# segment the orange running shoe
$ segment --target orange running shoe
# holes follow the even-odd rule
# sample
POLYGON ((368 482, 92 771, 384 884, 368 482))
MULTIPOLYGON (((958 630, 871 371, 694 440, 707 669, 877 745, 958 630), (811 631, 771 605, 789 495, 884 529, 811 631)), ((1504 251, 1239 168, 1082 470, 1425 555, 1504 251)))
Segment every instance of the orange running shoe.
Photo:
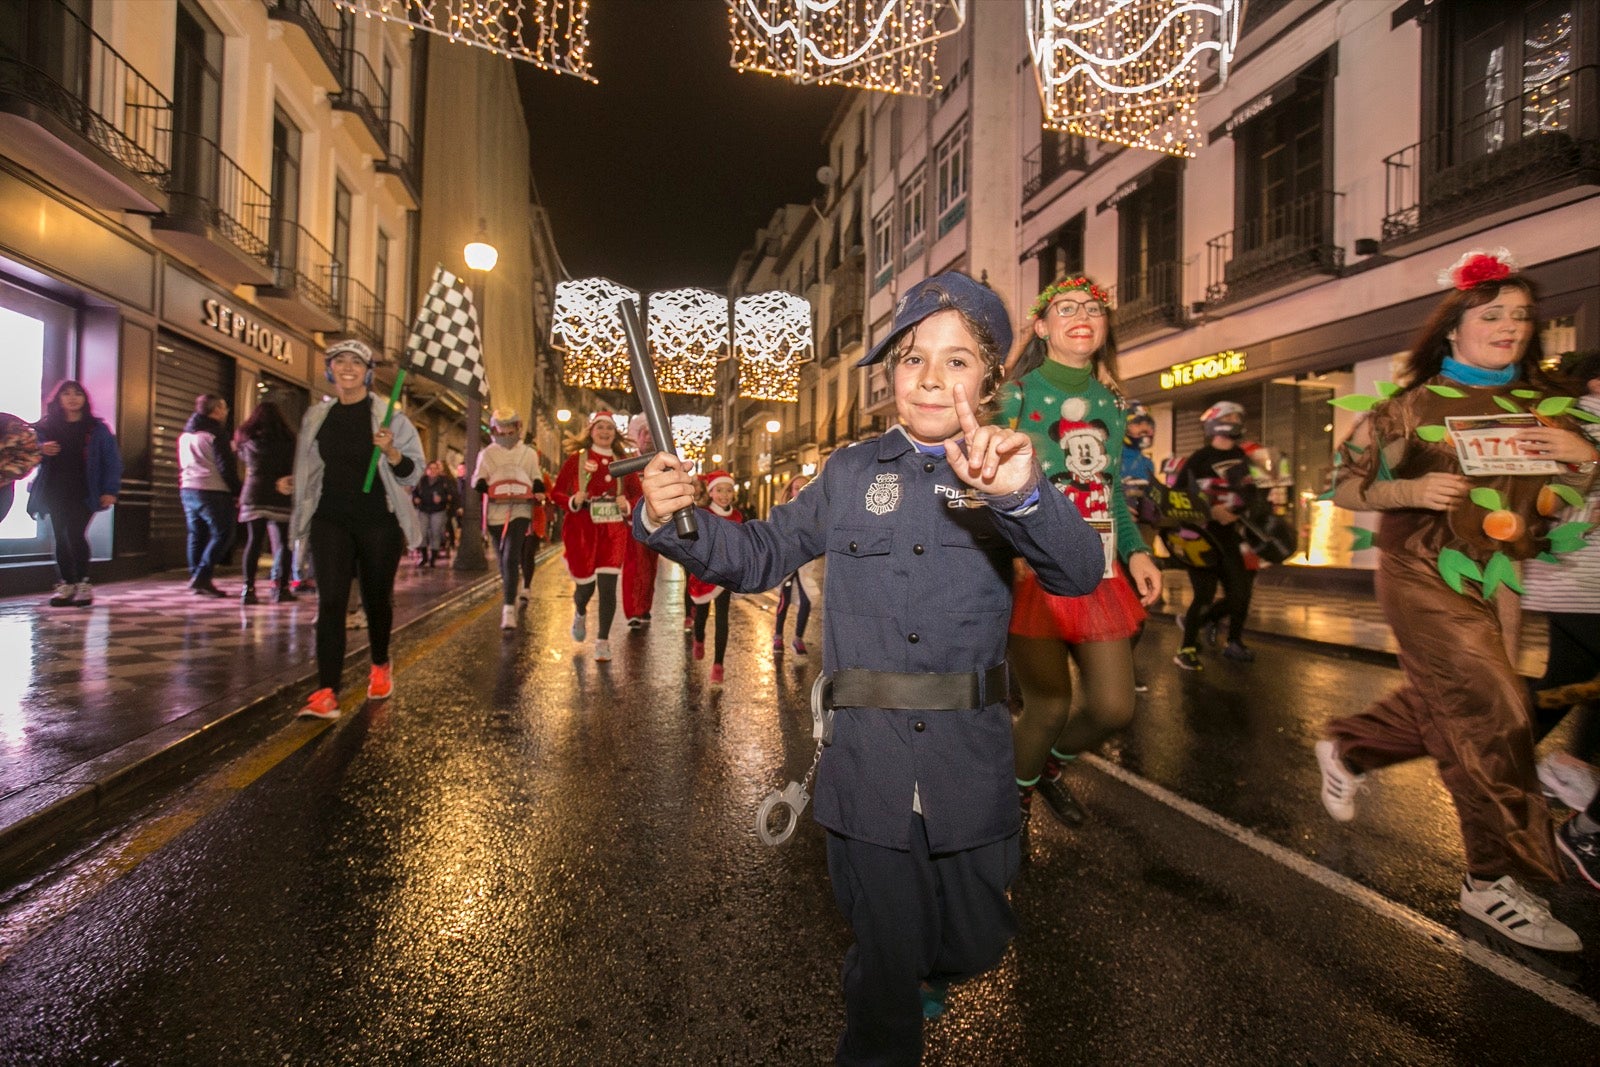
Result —
POLYGON ((368 698, 375 700, 389 698, 393 692, 393 686, 391 665, 387 663, 373 665, 370 672, 367 693, 368 698))
POLYGON ((323 688, 314 692, 308 699, 306 704, 297 713, 297 717, 309 717, 328 720, 340 718, 341 712, 337 695, 332 688, 323 688))

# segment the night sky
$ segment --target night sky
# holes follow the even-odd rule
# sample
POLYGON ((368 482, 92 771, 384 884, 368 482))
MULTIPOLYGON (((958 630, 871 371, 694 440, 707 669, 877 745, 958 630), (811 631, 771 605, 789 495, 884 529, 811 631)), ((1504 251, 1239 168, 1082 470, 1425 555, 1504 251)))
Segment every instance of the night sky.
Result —
POLYGON ((519 64, 523 101, 529 124, 533 177, 550 218, 559 254, 573 278, 600 275, 645 291, 692 285, 723 291, 738 256, 783 203, 809 201, 823 190, 814 176, 828 158, 820 137, 845 91, 794 84, 765 75, 737 73, 729 65, 727 9, 722 0, 592 0, 588 44, 598 85, 519 64))

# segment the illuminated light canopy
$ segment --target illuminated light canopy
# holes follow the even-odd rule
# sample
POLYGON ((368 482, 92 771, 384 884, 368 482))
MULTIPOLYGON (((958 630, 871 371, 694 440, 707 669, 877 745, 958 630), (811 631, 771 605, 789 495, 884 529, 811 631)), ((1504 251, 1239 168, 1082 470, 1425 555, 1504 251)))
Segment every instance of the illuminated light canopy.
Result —
POLYGON ((602 278, 591 278, 559 282, 556 287, 551 335, 552 344, 566 353, 563 362, 563 380, 569 386, 601 390, 626 390, 631 388, 627 341, 618 307, 623 299, 639 302, 639 293, 602 278))
POLYGON ((1181 156, 1193 156, 1200 135, 1195 110, 1201 81, 1210 70, 1203 62, 1210 52, 1219 87, 1226 82, 1238 36, 1243 0, 1026 0, 1029 43, 1044 110, 1044 126, 1095 139, 1181 156))
MULTIPOLYGON (((692 414, 671 415, 670 422, 677 453, 681 458, 697 467, 705 460, 712 432, 711 418, 707 416, 692 414)), ((720 463, 720 456, 713 461, 720 463)))
POLYGON ((554 72, 569 74, 594 83, 588 56, 587 21, 589 0, 334 0, 337 7, 388 21, 396 21, 417 29, 554 72))
POLYGON ((741 398, 790 402, 798 402, 799 366, 810 358, 813 345, 812 310, 808 301, 791 293, 773 291, 739 298, 734 304, 734 353, 739 365, 739 394, 741 398))
POLYGON ((957 31, 964 25, 968 0, 728 0, 732 64, 739 71, 767 73, 803 84, 832 85, 932 97, 941 88, 936 68, 936 41, 957 31))
POLYGON ((647 341, 655 368, 659 387, 662 391, 707 396, 715 395, 716 362, 727 357, 729 341, 728 302, 726 298, 702 289, 684 288, 651 293, 648 305, 647 341))

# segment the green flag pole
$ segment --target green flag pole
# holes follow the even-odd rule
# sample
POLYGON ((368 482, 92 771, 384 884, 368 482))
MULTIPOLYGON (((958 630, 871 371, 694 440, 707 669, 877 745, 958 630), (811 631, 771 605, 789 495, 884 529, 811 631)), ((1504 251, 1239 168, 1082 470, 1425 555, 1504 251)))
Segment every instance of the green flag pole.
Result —
MULTIPOLYGON (((406 373, 405 369, 399 369, 391 393, 386 412, 381 424, 382 429, 390 426, 395 409, 399 400, 406 373)), ((363 486, 363 493, 370 492, 383 450, 375 444, 363 486)))

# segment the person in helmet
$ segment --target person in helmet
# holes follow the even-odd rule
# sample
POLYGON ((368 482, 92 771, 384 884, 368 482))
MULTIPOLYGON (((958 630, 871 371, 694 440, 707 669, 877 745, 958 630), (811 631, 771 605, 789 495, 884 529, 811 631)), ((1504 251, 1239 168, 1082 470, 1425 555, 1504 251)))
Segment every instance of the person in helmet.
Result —
POLYGON ((1202 670, 1197 639, 1202 628, 1227 617, 1227 637, 1221 655, 1236 662, 1252 662, 1255 654, 1241 642, 1253 588, 1253 573, 1246 565, 1239 522, 1247 502, 1246 496, 1254 486, 1250 460, 1240 446, 1244 433, 1244 408, 1235 402, 1221 401, 1204 410, 1200 419, 1207 443, 1186 458, 1181 469, 1182 483, 1204 497, 1210 516, 1204 531, 1216 548, 1214 567, 1189 570, 1193 596, 1185 617, 1183 639, 1173 662, 1183 670, 1202 670), (1219 602, 1215 600, 1219 584, 1224 596, 1219 602))
POLYGON ((532 520, 534 506, 542 504, 545 490, 537 451, 522 441, 522 418, 514 409, 504 408, 492 412, 490 427, 492 442, 480 452, 472 481, 473 488, 484 497, 486 523, 497 552, 502 582, 501 629, 515 629, 524 544, 532 520))

